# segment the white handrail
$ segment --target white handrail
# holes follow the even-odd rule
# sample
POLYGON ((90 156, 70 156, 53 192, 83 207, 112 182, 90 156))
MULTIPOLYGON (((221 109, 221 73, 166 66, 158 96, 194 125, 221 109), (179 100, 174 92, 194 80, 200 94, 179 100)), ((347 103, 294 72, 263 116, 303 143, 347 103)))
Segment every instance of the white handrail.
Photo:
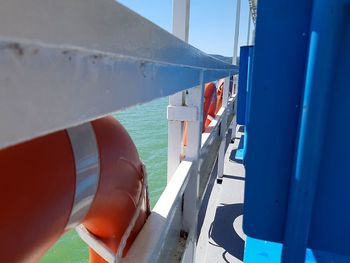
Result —
POLYGON ((160 97, 167 96, 191 87, 199 85, 201 72, 206 71, 204 82, 210 81, 238 72, 233 66, 213 58, 184 42, 116 2, 109 0, 62 0, 58 1, 36 0, 13 0, 0 2, 0 118, 1 125, 0 140, 0 148, 8 146, 59 130, 74 126, 119 110, 160 97))
MULTIPOLYGON (((136 262, 143 263, 168 262, 182 256, 179 252, 184 252, 186 248, 178 248, 184 245, 179 242, 181 240, 180 233, 183 228, 183 223, 182 218, 185 212, 183 205, 184 205, 183 196, 185 192, 194 191, 193 185, 189 184, 190 177, 194 177, 198 176, 202 179, 202 174, 198 174, 198 170, 192 161, 183 160, 180 164, 160 197, 147 221, 141 230, 126 256, 122 261, 123 263, 136 262)), ((234 115, 233 106, 235 101, 232 97, 228 103, 227 107, 221 108, 214 120, 210 124, 208 130, 202 134, 202 142, 200 153, 200 157, 202 164, 206 162, 208 158, 216 158, 217 154, 209 150, 211 145, 215 143, 216 138, 221 138, 219 135, 219 126, 221 126, 221 133, 226 133, 226 130, 230 128, 226 117, 234 115), (226 124, 222 123, 226 120, 226 124)), ((197 205, 200 206, 205 191, 202 191, 200 196, 198 196, 197 205)), ((203 183, 206 188, 207 181, 203 183)), ((198 162, 198 159, 194 161, 198 162)))

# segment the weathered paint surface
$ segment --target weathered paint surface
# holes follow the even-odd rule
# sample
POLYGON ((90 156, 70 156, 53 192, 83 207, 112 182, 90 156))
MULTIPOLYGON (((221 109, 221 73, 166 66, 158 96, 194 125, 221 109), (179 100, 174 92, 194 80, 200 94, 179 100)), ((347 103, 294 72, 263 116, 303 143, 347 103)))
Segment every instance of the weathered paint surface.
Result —
POLYGON ((49 1, 39 0, 22 1, 18 0, 10 1, 0 2, 0 121, 2 125, 0 136, 0 147, 6 147, 51 132, 80 124, 115 111, 121 110, 131 106, 175 93, 199 85, 200 75, 205 70, 204 81, 214 80, 236 72, 236 68, 203 53, 114 1, 104 0, 49 1))

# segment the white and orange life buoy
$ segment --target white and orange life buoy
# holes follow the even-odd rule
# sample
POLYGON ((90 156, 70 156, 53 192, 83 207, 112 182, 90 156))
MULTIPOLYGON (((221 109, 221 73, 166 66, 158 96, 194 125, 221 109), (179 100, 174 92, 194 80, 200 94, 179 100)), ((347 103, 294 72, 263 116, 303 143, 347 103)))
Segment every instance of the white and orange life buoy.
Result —
MULTIPOLYGON (((128 226, 131 219, 135 213, 136 207, 141 202, 141 210, 126 245, 124 253, 128 249, 143 225, 150 211, 147 192, 143 192, 145 182, 144 171, 135 146, 126 131, 118 121, 111 117, 106 117, 66 130, 57 132, 14 146, 0 150, 0 164, 2 176, 0 199, 2 213, 0 219, 0 245, 2 253, 2 262, 36 262, 55 242, 62 234, 81 223, 94 235, 101 239, 110 249, 116 252, 121 238, 128 226)), ((90 262, 105 262, 95 251, 90 251, 90 262)))
POLYGON ((225 79, 220 79, 220 80, 218 84, 217 95, 217 101, 215 113, 216 115, 222 106, 223 98, 223 96, 224 80, 225 79))
MULTIPOLYGON (((215 83, 211 82, 206 84, 205 83, 204 92, 204 100, 203 111, 202 128, 202 132, 206 131, 205 130, 209 125, 211 121, 215 118, 216 112, 215 113, 217 101, 216 98, 216 88, 215 83)), ((184 126, 184 130, 183 145, 187 147, 187 122, 185 122, 184 126)))
POLYGON ((210 82, 205 85, 204 96, 203 116, 203 120, 202 131, 203 133, 208 126, 209 126, 210 122, 214 119, 216 114, 215 111, 217 102, 216 97, 216 87, 214 83, 210 82))

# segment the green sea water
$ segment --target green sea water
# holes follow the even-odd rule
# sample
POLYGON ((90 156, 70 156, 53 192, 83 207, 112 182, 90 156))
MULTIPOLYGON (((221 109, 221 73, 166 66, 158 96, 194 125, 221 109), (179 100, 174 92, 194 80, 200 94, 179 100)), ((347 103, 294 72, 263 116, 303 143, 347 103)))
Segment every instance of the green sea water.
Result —
MULTIPOLYGON (((167 154, 167 130, 166 109, 168 102, 168 98, 162 98, 146 104, 136 106, 125 111, 114 114, 112 115, 119 120, 128 131, 137 147, 139 153, 147 168, 149 189, 151 202, 151 206, 153 207, 161 194, 166 184, 167 154)), ((56 262, 69 263, 84 263, 88 262, 88 248, 80 239, 74 231, 70 231, 63 236, 44 256, 40 261, 42 263, 52 263, 56 262)))

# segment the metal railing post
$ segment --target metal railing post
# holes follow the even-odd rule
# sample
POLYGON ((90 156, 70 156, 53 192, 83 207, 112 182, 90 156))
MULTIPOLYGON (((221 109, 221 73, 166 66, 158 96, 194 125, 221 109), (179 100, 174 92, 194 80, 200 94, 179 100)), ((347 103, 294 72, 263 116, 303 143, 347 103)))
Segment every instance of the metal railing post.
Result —
MULTIPOLYGON (((189 176, 189 181, 183 197, 183 207, 182 230, 188 233, 188 237, 185 250, 182 261, 185 262, 195 262, 197 218, 198 216, 198 201, 199 183, 198 162, 201 143, 201 137, 203 98, 204 87, 203 72, 200 76, 200 86, 193 88, 189 90, 186 103, 188 107, 193 107, 197 109, 197 120, 187 121, 187 142, 185 155, 187 160, 193 161, 193 168, 189 176)), ((181 161, 181 157, 183 144, 183 133, 184 123, 179 121, 168 120, 168 182, 181 161)), ((190 0, 173 0, 173 34, 188 43, 189 25, 190 0)), ((184 91, 169 97, 169 106, 185 106, 185 100, 184 91)))
MULTIPOLYGON (((238 60, 239 38, 239 30, 240 20, 241 4, 241 0, 237 0, 236 9, 235 31, 234 40, 233 55, 232 60, 232 64, 237 65, 238 65, 238 60)), ((232 130, 231 137, 231 141, 235 138, 236 128, 236 107, 237 101, 235 101, 234 106, 235 116, 230 126, 231 130, 232 130)), ((235 75, 237 76, 233 78, 233 81, 232 96, 235 96, 238 90, 238 75, 235 75)), ((250 22, 250 17, 251 13, 249 9, 249 18, 248 33, 247 42, 249 43, 250 22)), ((223 179, 218 176, 218 181, 222 180, 223 179)), ((220 176, 221 172, 217 174, 220 176)))
POLYGON ((188 233, 188 238, 187 245, 182 262, 195 262, 195 254, 197 242, 197 226, 199 206, 198 202, 199 190, 199 157, 201 144, 202 132, 203 105, 204 93, 203 73, 201 74, 201 85, 189 90, 187 104, 189 106, 197 108, 197 120, 188 122, 187 133, 186 160, 193 162, 193 168, 189 177, 189 181, 183 197, 183 221, 182 230, 188 233))
MULTIPOLYGON (((174 120, 168 120, 168 152, 167 173, 168 183, 176 169, 180 163, 181 159, 184 123, 182 121, 174 120)), ((188 43, 189 23, 190 0, 173 0, 173 25, 172 30, 174 35, 188 43)), ((169 106, 184 106, 184 92, 180 92, 169 97, 169 106)))
POLYGON ((223 97, 222 108, 224 108, 224 111, 222 120, 220 126, 221 124, 220 130, 221 128, 221 142, 218 155, 218 167, 217 178, 217 182, 220 183, 222 182, 224 166, 224 160, 226 147, 226 138, 227 118, 227 109, 229 93, 230 77, 230 76, 225 78, 224 82, 223 93, 223 97))
POLYGON ((241 0, 237 0, 236 8, 236 12, 235 29, 234 42, 233 53, 232 64, 237 65, 238 63, 237 59, 239 44, 238 46, 239 34, 240 17, 241 5, 241 0))

